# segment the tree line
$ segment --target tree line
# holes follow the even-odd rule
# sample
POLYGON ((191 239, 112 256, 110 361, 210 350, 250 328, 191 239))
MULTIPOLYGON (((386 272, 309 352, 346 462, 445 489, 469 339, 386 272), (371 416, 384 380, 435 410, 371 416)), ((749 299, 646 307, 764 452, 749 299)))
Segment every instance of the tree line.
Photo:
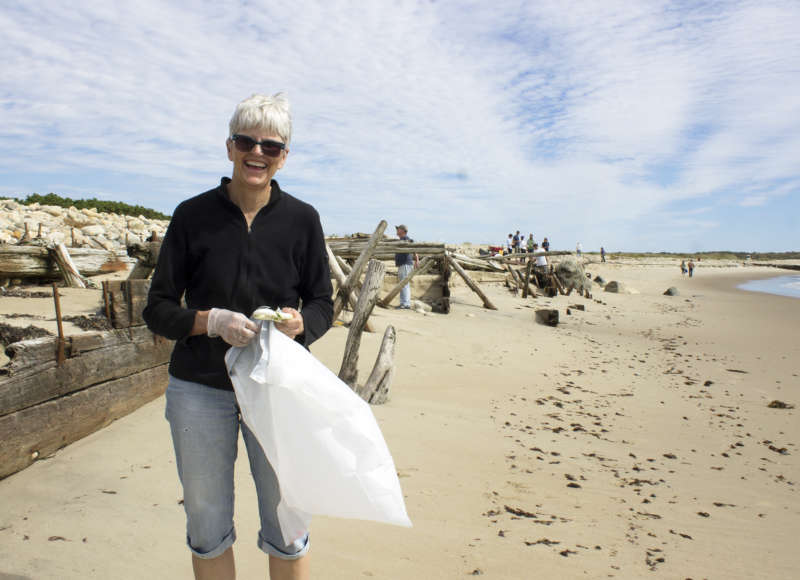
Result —
POLYGON ((24 205, 38 204, 55 206, 67 208, 73 206, 77 209, 84 209, 93 208, 102 213, 112 213, 136 217, 140 215, 150 219, 170 220, 170 216, 164 214, 155 210, 138 205, 131 205, 123 202, 103 200, 93 198, 76 200, 68 197, 63 197, 53 193, 42 195, 34 193, 22 199, 14 199, 24 205))

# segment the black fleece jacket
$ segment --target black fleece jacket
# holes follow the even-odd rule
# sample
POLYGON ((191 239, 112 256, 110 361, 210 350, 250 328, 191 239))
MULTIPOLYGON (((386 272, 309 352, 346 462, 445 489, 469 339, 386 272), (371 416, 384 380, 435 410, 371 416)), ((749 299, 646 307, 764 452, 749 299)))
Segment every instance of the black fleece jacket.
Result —
POLYGON ((249 315, 260 306, 301 308, 305 332, 295 339, 306 347, 325 333, 332 323, 332 289, 323 233, 318 213, 313 207, 282 191, 276 181, 272 182, 270 201, 255 217, 249 230, 243 212, 230 200, 227 190, 228 178, 223 178, 219 186, 183 202, 175 210, 163 241, 143 316, 149 328, 155 333, 177 341, 172 354, 169 370, 174 377, 222 389, 233 390, 224 362, 224 354, 230 346, 221 339, 202 335, 189 336, 197 311, 223 308, 249 315), (185 308, 180 302, 185 297, 185 308))

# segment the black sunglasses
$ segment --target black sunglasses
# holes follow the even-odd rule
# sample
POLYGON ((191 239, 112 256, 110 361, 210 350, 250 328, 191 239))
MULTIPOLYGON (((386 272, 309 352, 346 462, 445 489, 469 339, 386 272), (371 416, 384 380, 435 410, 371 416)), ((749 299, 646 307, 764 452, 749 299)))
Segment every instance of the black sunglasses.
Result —
POLYGON ((257 141, 249 136, 239 134, 235 134, 230 137, 237 150, 244 153, 252 151, 255 146, 259 145, 263 155, 274 158, 279 156, 286 147, 285 143, 272 140, 257 141))

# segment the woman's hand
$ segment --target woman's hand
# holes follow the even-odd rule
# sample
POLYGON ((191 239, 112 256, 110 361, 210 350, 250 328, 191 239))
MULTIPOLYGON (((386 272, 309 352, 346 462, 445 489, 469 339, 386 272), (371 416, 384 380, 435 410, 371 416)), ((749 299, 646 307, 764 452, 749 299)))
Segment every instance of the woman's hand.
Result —
POLYGON ((224 341, 233 346, 242 347, 247 345, 255 336, 258 330, 258 326, 243 314, 225 309, 212 308, 208 313, 207 328, 207 333, 209 337, 213 337, 220 336, 224 341))
POLYGON ((289 337, 293 339, 304 332, 304 327, 303 318, 300 312, 292 308, 284 307, 280 311, 292 315, 292 319, 275 323, 275 327, 289 337))

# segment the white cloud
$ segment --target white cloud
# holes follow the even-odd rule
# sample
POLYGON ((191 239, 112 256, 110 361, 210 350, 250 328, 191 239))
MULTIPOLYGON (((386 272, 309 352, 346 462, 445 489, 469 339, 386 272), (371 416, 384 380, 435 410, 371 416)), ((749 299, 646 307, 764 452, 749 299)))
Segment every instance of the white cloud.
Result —
MULTIPOLYGON (((800 61, 800 7, 792 1, 692 4, 609 2, 568 5, 558 2, 294 2, 291 11, 271 3, 221 1, 186 9, 181 4, 151 1, 115 6, 105 2, 10 4, 0 16, 0 34, 6 81, 0 99, 6 122, 0 129, 0 170, 4 187, 73 191, 85 187, 131 201, 152 200, 167 212, 187 195, 212 187, 229 169, 222 145, 234 103, 252 93, 287 89, 293 102, 295 125, 291 156, 279 179, 293 192, 317 205, 329 232, 370 231, 379 219, 409 222, 417 239, 495 241, 510 229, 548 230, 568 248, 579 238, 587 249, 615 236, 616 247, 664 249, 624 226, 656 218, 678 199, 705 207, 715 200, 730 199, 737 206, 799 196, 800 82, 795 64, 800 61)), ((693 237, 669 239, 677 246, 693 237)))

